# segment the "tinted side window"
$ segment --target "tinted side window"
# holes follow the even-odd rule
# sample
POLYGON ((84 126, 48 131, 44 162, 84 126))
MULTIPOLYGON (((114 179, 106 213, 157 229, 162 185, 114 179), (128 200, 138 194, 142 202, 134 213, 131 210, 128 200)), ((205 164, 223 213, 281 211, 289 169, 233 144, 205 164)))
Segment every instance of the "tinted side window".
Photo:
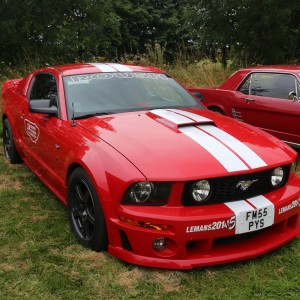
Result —
POLYGON ((268 97, 286 99, 288 99, 288 96, 291 91, 295 91, 296 84, 295 77, 291 75, 286 74, 266 73, 253 73, 251 76, 250 90, 250 94, 253 95, 268 97))
POLYGON ((57 90, 57 86, 56 81, 54 76, 50 74, 39 74, 35 76, 33 84, 30 93, 29 98, 30 100, 41 99, 47 99, 52 100, 54 105, 57 105, 56 100, 57 102, 57 94, 58 96, 57 90))

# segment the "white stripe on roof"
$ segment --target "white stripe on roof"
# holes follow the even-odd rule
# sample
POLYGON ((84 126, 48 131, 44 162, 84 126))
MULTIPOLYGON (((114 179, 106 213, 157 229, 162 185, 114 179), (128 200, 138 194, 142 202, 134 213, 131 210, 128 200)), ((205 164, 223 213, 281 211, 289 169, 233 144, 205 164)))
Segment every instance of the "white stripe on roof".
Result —
POLYGON ((116 69, 115 69, 109 65, 101 63, 89 63, 89 64, 94 66, 98 68, 101 72, 116 72, 116 69))
POLYGON ((123 72, 132 72, 133 70, 127 66, 121 65, 123 64, 112 63, 108 63, 110 64, 106 64, 114 68, 118 71, 123 72))

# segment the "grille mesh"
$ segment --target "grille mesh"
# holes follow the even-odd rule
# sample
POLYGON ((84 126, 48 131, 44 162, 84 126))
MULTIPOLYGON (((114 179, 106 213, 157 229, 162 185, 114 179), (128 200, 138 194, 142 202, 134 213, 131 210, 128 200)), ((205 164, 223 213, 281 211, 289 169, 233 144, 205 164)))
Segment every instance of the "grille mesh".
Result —
MULTIPOLYGON (((190 181, 186 183, 184 189, 182 197, 182 205, 186 206, 199 205, 204 205, 228 202, 239 200, 241 200, 260 195, 265 194, 274 190, 274 188, 270 182, 271 174, 274 169, 270 169, 262 171, 253 173, 217 178, 205 179, 209 181, 211 188, 211 192, 209 198, 204 203, 198 204, 193 201, 191 194, 191 190, 192 186, 196 181, 190 181), (242 188, 236 186, 242 181, 249 181, 249 180, 254 182, 245 190, 240 189, 242 188)), ((286 184, 290 168, 290 165, 283 166, 284 172, 284 178, 282 183, 277 188, 281 187, 286 184)))

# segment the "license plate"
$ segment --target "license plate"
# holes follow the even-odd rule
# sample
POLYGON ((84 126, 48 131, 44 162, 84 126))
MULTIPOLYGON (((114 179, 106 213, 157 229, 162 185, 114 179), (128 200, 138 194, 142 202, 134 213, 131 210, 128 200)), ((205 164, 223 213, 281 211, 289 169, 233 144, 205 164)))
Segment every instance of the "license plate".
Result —
POLYGON ((236 219, 236 224, 235 233, 239 234, 256 231, 273 225, 274 223, 274 207, 273 203, 263 196, 258 196, 246 200, 224 203, 235 213, 236 219))

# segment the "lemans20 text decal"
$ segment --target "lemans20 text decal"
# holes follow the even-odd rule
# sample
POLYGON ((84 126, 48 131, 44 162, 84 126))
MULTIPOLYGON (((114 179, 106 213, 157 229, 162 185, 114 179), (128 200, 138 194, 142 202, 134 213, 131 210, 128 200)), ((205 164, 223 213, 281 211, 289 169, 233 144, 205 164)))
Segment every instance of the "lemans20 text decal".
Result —
POLYGON ((236 217, 234 216, 233 215, 230 219, 221 221, 215 221, 211 223, 202 225, 190 226, 189 225, 186 229, 186 233, 196 232, 209 231, 225 229, 232 230, 236 225, 236 217))
POLYGON ((293 201, 289 204, 280 208, 278 212, 278 214, 281 214, 286 212, 298 206, 299 204, 300 206, 300 202, 299 200, 295 200, 293 201))

